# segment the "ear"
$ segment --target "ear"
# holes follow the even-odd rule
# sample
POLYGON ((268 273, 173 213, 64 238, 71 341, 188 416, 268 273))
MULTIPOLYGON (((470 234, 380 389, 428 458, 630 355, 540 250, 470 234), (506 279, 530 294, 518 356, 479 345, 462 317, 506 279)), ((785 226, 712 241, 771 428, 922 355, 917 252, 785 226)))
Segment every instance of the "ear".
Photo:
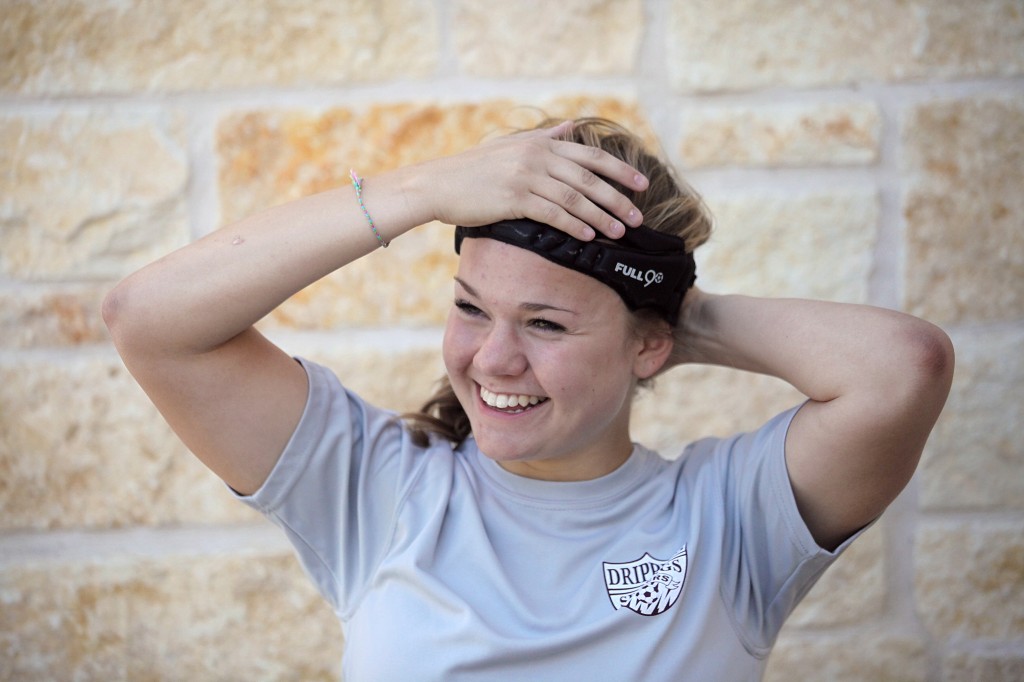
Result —
POLYGON ((662 325, 648 331, 640 339, 641 347, 634 361, 634 375, 639 379, 647 379, 655 375, 666 363, 674 347, 674 337, 666 322, 662 325))

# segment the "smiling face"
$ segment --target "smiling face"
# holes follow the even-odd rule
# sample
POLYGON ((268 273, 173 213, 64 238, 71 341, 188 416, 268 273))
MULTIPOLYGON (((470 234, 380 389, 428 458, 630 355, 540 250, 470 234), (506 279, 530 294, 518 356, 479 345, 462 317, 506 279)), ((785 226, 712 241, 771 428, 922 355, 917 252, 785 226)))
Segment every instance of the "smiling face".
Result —
POLYGON ((667 351, 637 336, 631 328, 629 311, 614 291, 590 277, 552 263, 527 250, 485 238, 471 238, 464 241, 455 286, 455 303, 449 315, 444 341, 444 359, 451 384, 466 413, 481 451, 515 474, 551 480, 586 480, 611 472, 627 459, 632 449, 629 433, 629 412, 635 381, 654 373, 667 351))

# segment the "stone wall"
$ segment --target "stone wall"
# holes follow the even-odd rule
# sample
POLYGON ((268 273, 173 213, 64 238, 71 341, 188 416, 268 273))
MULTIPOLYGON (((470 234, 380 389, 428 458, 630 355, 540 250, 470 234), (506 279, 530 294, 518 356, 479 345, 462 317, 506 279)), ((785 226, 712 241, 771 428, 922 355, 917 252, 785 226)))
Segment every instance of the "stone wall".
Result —
MULTIPOLYGON (((178 443, 122 366, 98 317, 99 300, 115 281, 150 260, 254 209, 344 182, 350 165, 365 174, 472 145, 490 134, 536 121, 538 113, 609 115, 661 142, 665 153, 706 196, 717 217, 717 234, 699 263, 704 288, 864 302, 910 311, 947 328, 959 352, 953 392, 915 479, 884 517, 822 580, 786 626, 769 666, 768 680, 1024 680, 1024 74, 1024 2, 1017 0, 878 2, 871 0, 574 0, 491 3, 487 0, 181 0, 169 4, 119 0, 0 0, 0 679, 121 680, 337 679, 343 642, 333 615, 308 586, 279 533, 236 502, 178 443)), ((369 399, 400 409, 416 406, 440 372, 438 346, 453 262, 448 229, 434 224, 303 291, 261 324, 287 350, 328 363, 369 399)), ((751 427, 797 398, 776 380, 696 366, 667 377, 638 406, 639 437, 658 447, 751 427)))

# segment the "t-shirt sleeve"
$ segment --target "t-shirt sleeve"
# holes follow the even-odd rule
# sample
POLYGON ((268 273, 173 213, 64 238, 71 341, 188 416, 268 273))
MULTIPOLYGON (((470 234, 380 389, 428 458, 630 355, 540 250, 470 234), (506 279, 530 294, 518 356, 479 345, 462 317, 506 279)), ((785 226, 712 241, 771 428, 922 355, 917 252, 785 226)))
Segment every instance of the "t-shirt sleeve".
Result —
POLYGON ((758 657, 767 655, 785 620, 825 570, 863 530, 854 535, 831 553, 817 544, 799 513, 785 462, 785 442, 788 428, 799 407, 795 407, 772 419, 758 430, 715 442, 711 456, 722 481, 725 530, 721 595, 734 619, 734 624, 748 651, 758 657))
POLYGON ((371 406, 344 388, 329 369, 301 359, 309 379, 309 394, 300 422, 267 480, 253 495, 238 497, 282 527, 315 585, 340 615, 350 610, 371 578, 389 544, 403 491, 414 477, 418 450, 409 443, 407 432, 393 413, 371 406))

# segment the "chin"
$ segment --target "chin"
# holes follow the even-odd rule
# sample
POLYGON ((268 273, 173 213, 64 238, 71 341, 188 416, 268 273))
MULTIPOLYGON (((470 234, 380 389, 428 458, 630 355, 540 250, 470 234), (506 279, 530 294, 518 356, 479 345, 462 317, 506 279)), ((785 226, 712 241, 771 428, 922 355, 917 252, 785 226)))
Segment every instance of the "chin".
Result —
POLYGON ((474 432, 474 438, 481 453, 490 459, 500 463, 523 461, 534 458, 532 451, 524 451, 522 443, 512 444, 485 437, 479 437, 474 432))

